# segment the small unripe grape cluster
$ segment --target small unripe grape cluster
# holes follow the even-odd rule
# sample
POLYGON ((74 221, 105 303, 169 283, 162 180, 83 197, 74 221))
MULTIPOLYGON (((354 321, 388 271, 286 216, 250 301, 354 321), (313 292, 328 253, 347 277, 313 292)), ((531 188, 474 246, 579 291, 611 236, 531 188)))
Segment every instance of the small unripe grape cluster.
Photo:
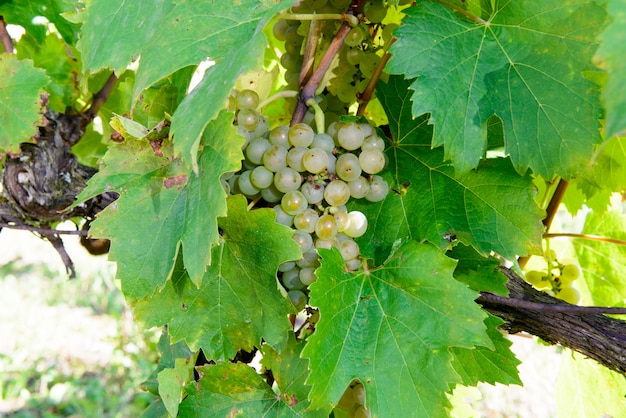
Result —
POLYGON ((265 118, 254 110, 259 101, 254 92, 245 89, 232 98, 238 108, 235 121, 239 132, 245 139, 243 150, 245 158, 242 171, 225 176, 221 181, 225 189, 233 194, 241 193, 256 204, 272 208, 276 213, 276 222, 294 228, 293 239, 300 247, 303 256, 299 261, 285 263, 279 266, 280 277, 294 305, 302 309, 306 303, 306 288, 316 280, 315 270, 319 265, 317 249, 335 247, 340 251, 347 269, 354 270, 361 266, 360 249, 354 240, 366 232, 368 222, 364 214, 358 211, 348 211, 346 205, 351 198, 379 202, 387 196, 389 187, 384 178, 378 175, 385 166, 384 141, 372 126, 366 123, 348 122, 334 122, 329 127, 328 133, 316 133, 308 124, 300 123, 290 126, 281 125, 269 130, 265 118))
POLYGON ((338 403, 338 407, 347 412, 349 418, 369 418, 371 415, 369 410, 364 407, 366 398, 365 389, 362 383, 354 380, 348 387, 341 398, 338 403))
POLYGON ((576 288, 572 287, 573 283, 580 275, 580 268, 575 264, 570 262, 564 263, 559 262, 556 258, 553 251, 549 251, 546 255, 546 259, 549 267, 542 271, 536 270, 531 270, 525 273, 525 279, 532 285, 539 290, 549 291, 556 297, 572 304, 577 304, 580 300, 580 294, 576 288))

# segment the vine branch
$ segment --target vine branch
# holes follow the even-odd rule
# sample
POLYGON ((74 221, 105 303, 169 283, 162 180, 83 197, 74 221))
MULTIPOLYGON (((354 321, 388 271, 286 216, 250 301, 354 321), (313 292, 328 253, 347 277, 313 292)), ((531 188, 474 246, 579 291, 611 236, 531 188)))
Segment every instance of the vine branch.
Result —
POLYGON ((568 233, 547 233, 542 236, 545 238, 558 238, 562 237, 567 238, 582 239, 596 241, 605 242, 619 245, 626 246, 626 241, 618 239, 601 236, 588 234, 568 233))
POLYGON ((25 224, 12 224, 0 222, 0 228, 14 229, 19 230, 26 230, 43 234, 68 235, 88 236, 88 231, 84 230, 61 230, 49 228, 45 228, 37 227, 31 225, 25 224))
POLYGON ((6 23, 4 20, 3 16, 0 16, 0 38, 3 46, 4 52, 11 54, 13 53, 13 42, 6 28, 6 23))

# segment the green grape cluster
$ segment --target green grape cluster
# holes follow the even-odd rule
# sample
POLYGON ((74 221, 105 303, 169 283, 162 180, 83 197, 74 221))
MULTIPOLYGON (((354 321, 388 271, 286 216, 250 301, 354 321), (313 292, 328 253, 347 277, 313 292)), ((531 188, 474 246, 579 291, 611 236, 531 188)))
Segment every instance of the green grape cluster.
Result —
POLYGON ((574 281, 580 276, 580 270, 578 266, 572 262, 566 262, 562 263, 557 260, 554 252, 550 250, 546 252, 545 256, 548 266, 545 270, 541 271, 537 270, 531 270, 525 273, 525 279, 537 289, 551 292, 556 297, 572 304, 577 304, 580 300, 580 294, 577 289, 572 286, 574 281))
POLYGON ((365 408, 365 397, 366 399, 365 389, 362 383, 358 381, 353 381, 346 390, 338 403, 338 408, 339 408, 347 412, 349 418, 369 418, 371 415, 369 410, 365 408))
POLYGON ((272 207, 276 214, 276 222, 294 228, 293 239, 300 247, 303 256, 299 261, 285 263, 279 266, 279 274, 282 282, 295 306, 300 309, 305 307, 307 300, 307 287, 316 280, 315 270, 319 265, 317 249, 334 247, 339 250, 349 271, 358 269, 362 263, 359 246, 354 240, 366 232, 368 222, 364 214, 358 211, 348 211, 346 205, 350 199, 365 199, 374 203, 385 199, 389 190, 387 182, 379 174, 385 167, 384 141, 370 124, 353 122, 332 122, 327 133, 316 133, 310 125, 301 122, 292 126, 279 125, 269 130, 266 119, 255 110, 259 101, 255 91, 244 90, 233 95, 232 100, 237 108, 236 123, 238 131, 245 139, 243 150, 245 158, 242 171, 223 176, 222 183, 227 192, 234 194, 241 193, 257 205, 272 207))

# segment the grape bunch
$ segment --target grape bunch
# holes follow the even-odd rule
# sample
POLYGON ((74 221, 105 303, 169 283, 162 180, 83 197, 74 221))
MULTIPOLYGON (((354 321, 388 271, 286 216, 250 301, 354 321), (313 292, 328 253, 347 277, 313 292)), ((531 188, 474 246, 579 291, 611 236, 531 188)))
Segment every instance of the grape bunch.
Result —
POLYGON ((580 300, 580 294, 577 289, 572 286, 574 281, 580 276, 580 270, 578 266, 572 262, 559 262, 556 258, 554 251, 547 250, 545 256, 548 267, 544 270, 531 270, 525 273, 525 279, 538 290, 542 290, 550 292, 556 297, 572 304, 577 304, 580 300))
POLYGON ((316 280, 315 270, 319 265, 317 249, 336 247, 340 252, 348 270, 358 269, 362 263, 359 246, 354 240, 365 233, 368 225, 366 216, 358 211, 348 211, 346 205, 350 199, 365 199, 371 202, 382 201, 388 195, 389 185, 379 174, 385 166, 384 141, 370 124, 338 121, 331 124, 327 133, 316 133, 310 125, 301 122, 292 126, 279 125, 270 130, 266 119, 255 110, 259 102, 258 96, 252 90, 243 90, 232 96, 237 109, 236 122, 238 131, 245 139, 243 149, 245 158, 241 172, 224 176, 222 183, 227 192, 244 195, 257 206, 272 207, 276 214, 276 222, 294 228, 293 239, 299 246, 303 256, 299 261, 283 263, 279 268, 280 278, 295 306, 300 309, 305 307, 307 300, 307 287, 316 280))
POLYGON ((342 409, 347 412, 350 418, 368 418, 371 416, 369 410, 365 408, 365 389, 362 383, 354 380, 348 387, 342 396, 338 403, 338 408, 342 409))

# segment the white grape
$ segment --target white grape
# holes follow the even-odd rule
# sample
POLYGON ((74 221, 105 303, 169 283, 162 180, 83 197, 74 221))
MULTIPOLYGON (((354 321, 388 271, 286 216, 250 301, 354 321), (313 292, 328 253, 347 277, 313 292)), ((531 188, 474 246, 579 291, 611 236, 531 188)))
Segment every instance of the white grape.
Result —
POLYGON ((272 185, 271 185, 267 188, 261 190, 261 195, 264 200, 269 203, 275 203, 279 202, 284 194, 284 193, 277 190, 273 183, 272 185))
POLYGON ((356 155, 349 153, 340 155, 336 162, 335 172, 340 179, 348 182, 356 180, 360 176, 362 172, 359 161, 359 159, 356 155))
POLYGON ((287 226, 291 226, 293 222, 293 216, 288 214, 284 211, 280 205, 277 205, 273 207, 273 209, 276 213, 276 222, 283 225, 287 226))
POLYGON ((284 211, 289 215, 294 216, 298 214, 303 212, 307 208, 308 204, 307 200, 301 192, 297 190, 293 190, 286 192, 281 201, 281 206, 284 211))
POLYGON ((300 281, 303 285, 308 286, 317 280, 317 278, 315 274, 315 268, 302 268, 299 273, 299 277, 300 281))
POLYGON ((378 149, 374 148, 368 148, 363 150, 359 156, 359 162, 361 167, 363 171, 369 174, 376 174, 383 170, 385 163, 385 157, 382 151, 378 149))
POLYGON ((345 235, 354 238, 360 237, 366 232, 368 224, 366 216, 362 212, 358 211, 352 211, 348 213, 350 222, 347 228, 343 231, 345 235))
POLYGON ((288 167, 285 167, 274 174, 274 184, 277 190, 284 193, 291 191, 296 190, 300 187, 302 179, 300 173, 293 169, 288 167))
POLYGON ((360 176, 353 181, 347 182, 350 189, 350 193, 353 198, 358 199, 364 198, 368 194, 370 190, 370 183, 364 176, 360 176))
POLYGON ((304 154, 308 151, 308 147, 297 146, 289 149, 287 156, 287 165, 297 171, 300 172, 304 171, 304 168, 302 162, 304 154))
POLYGON ((274 176, 272 172, 267 169, 263 166, 258 166, 250 173, 250 180, 253 186, 254 186, 258 189, 266 189, 272 185, 274 176))
POLYGON ((322 201, 324 194, 325 187, 320 184, 312 182, 305 182, 300 189, 305 196, 307 200, 310 204, 316 204, 322 201))
POLYGON ((355 150, 362 146, 365 136, 363 130, 359 124, 353 123, 346 123, 337 130, 337 139, 340 146, 347 150, 355 150))
POLYGON ((309 251, 313 248, 313 241, 311 235, 302 231, 296 230, 293 235, 292 238, 299 246, 302 253, 309 251))
POLYGON ((286 148, 280 145, 271 145, 264 153, 262 158, 262 162, 266 169, 272 172, 275 172, 287 166, 286 160, 288 152, 286 148))
POLYGON ((245 150, 245 154, 248 160, 255 165, 261 165, 263 156, 265 152, 269 149, 271 145, 267 139, 260 137, 251 140, 245 150))
POLYGON ((260 189, 254 186, 251 180, 251 175, 252 171, 250 170, 245 171, 239 176, 238 181, 239 190, 247 196, 254 196, 259 193, 260 189))
POLYGON ((320 148, 311 148, 304 154, 302 160, 302 164, 306 170, 313 174, 317 174, 321 172, 328 167, 329 160, 328 155, 326 151, 320 148))
POLYGON ((292 126, 289 131, 288 135, 289 141, 293 146, 299 146, 308 147, 313 142, 314 136, 314 132, 312 128, 308 125, 303 123, 299 123, 292 126))
POLYGON ((367 200, 372 202, 376 202, 384 200, 388 194, 389 188, 388 183, 380 176, 374 175, 376 176, 372 176, 372 180, 370 182, 370 189, 365 198, 367 200))
POLYGON ((285 125, 279 125, 273 129, 269 132, 268 139, 272 145, 279 145, 287 149, 291 146, 290 145, 288 138, 289 127, 285 125))
POLYGON ((313 148, 320 148, 332 154, 332 152, 335 146, 334 141, 330 135, 322 133, 318 134, 315 134, 314 139, 310 147, 313 148))
POLYGON ((348 185, 344 182, 340 180, 333 180, 325 187, 324 194, 324 198, 330 206, 340 206, 345 205, 348 201, 350 197, 350 190, 348 185))
POLYGON ((318 221, 319 217, 318 213, 313 209, 307 208, 301 213, 295 216, 293 223, 295 228, 301 231, 309 233, 313 233, 315 230, 315 225, 318 221))
POLYGON ((334 216, 327 214, 320 216, 315 226, 315 232, 318 238, 324 240, 328 240, 333 238, 337 235, 338 231, 337 225, 334 216))
POLYGON ((295 267, 290 270, 284 273, 282 277, 282 281, 285 287, 289 290, 300 289, 304 289, 305 285, 301 282, 299 277, 300 271, 299 267, 295 267))

